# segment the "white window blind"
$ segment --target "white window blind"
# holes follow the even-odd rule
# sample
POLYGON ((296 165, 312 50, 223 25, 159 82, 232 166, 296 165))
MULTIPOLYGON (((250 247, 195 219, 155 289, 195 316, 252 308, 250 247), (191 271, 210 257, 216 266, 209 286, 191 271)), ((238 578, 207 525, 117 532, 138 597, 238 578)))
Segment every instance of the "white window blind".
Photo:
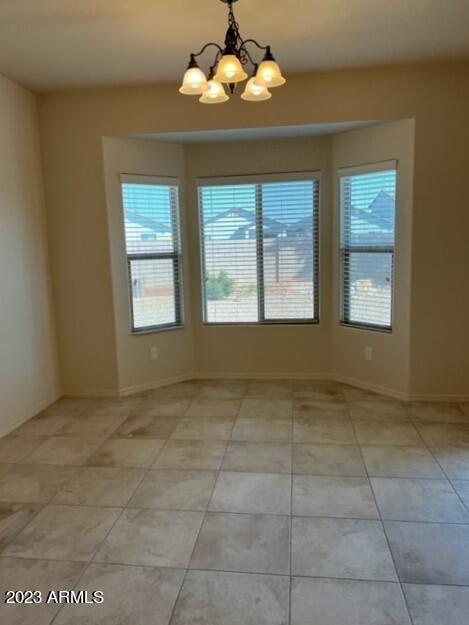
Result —
POLYGON ((395 251, 396 169, 388 166, 385 170, 365 172, 350 175, 342 174, 340 178, 340 242, 342 314, 341 321, 345 324, 387 330, 392 330, 393 283, 394 255, 395 251))
POLYGON ((318 258, 319 181, 311 179, 295 180, 288 181, 256 182, 246 184, 223 184, 199 186, 199 202, 201 235, 204 318, 206 323, 302 323, 318 321, 318 258))
POLYGON ((182 265, 180 245, 178 190, 176 184, 162 184, 151 177, 141 177, 123 176, 121 181, 124 219, 126 249, 131 301, 131 324, 133 332, 145 331, 182 325, 182 265))

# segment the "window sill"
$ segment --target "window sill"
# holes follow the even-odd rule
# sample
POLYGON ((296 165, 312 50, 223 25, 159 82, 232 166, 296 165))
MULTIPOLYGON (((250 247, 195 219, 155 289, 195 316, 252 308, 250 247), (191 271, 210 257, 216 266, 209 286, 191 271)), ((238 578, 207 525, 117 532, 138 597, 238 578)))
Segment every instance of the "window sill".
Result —
POLYGON ((176 325, 160 327, 156 327, 148 328, 140 330, 131 330, 130 333, 131 336, 136 336, 152 334, 171 331, 180 330, 184 329, 186 325, 182 324, 183 325, 176 325))
POLYGON ((389 334, 389 335, 393 334, 393 328, 389 328, 376 326, 372 326, 363 324, 355 323, 340 322, 339 325, 340 327, 371 332, 376 332, 384 334, 389 334))

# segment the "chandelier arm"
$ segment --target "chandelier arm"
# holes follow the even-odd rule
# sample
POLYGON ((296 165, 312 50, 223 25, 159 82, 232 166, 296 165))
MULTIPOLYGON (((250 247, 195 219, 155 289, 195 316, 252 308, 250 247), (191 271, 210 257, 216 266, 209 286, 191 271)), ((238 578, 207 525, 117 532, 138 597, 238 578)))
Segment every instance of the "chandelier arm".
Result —
POLYGON ((255 40, 251 38, 243 41, 243 46, 248 43, 253 43, 257 48, 261 50, 270 51, 270 45, 263 46, 260 44, 255 40))
POLYGON ((246 41, 242 41, 241 46, 240 44, 239 52, 244 54, 252 65, 253 65, 255 72, 257 69, 258 65, 253 59, 247 48, 245 46, 246 41))
POLYGON ((208 43, 207 43, 202 47, 198 53, 191 53, 190 57, 195 59, 196 58, 203 54, 207 48, 211 46, 215 46, 220 54, 224 53, 222 47, 218 44, 214 42, 210 42, 208 43))

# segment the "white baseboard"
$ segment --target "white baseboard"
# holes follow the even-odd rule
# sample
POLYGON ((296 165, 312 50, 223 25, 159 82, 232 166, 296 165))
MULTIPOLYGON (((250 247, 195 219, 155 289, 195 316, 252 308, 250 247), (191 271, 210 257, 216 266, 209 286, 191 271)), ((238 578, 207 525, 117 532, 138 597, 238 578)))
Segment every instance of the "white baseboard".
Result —
POLYGON ((469 394, 413 394, 349 377, 324 373, 296 373, 286 372, 274 373, 262 372, 256 373, 234 372, 227 373, 221 372, 198 372, 184 374, 142 384, 114 389, 107 389, 88 391, 82 391, 64 390, 62 396, 72 398, 88 397, 95 398, 113 398, 126 396, 189 380, 212 379, 242 379, 277 380, 282 379, 305 380, 329 380, 343 383, 394 398, 403 401, 462 402, 469 401, 469 394))
POLYGON ((333 380, 332 376, 329 374, 295 373, 288 372, 282 373, 225 373, 201 372, 194 374, 193 379, 201 380, 202 379, 244 379, 279 380, 290 379, 299 380, 333 380))
POLYGON ((403 401, 408 401, 409 397, 408 393, 387 387, 366 382, 345 376, 336 375, 331 378, 335 381, 339 382, 377 393, 403 401))
POLYGON ((62 396, 68 398, 82 398, 86 397, 95 398, 114 398, 126 396, 181 382, 194 379, 194 377, 192 373, 191 373, 170 377, 137 385, 130 386, 117 389, 107 389, 88 391, 84 391, 64 390, 62 396))

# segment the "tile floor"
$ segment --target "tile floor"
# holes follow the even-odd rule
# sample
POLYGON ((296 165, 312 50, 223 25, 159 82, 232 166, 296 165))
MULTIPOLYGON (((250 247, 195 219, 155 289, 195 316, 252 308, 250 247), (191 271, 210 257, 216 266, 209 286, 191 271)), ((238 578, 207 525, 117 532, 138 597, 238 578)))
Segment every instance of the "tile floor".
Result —
POLYGON ((0 441, 0 590, 103 590, 105 603, 92 605, 0 605, 1 625, 343 625, 469 625, 469 405, 413 403, 407 404, 333 382, 220 380, 181 383, 138 396, 114 400, 61 400, 0 441))

